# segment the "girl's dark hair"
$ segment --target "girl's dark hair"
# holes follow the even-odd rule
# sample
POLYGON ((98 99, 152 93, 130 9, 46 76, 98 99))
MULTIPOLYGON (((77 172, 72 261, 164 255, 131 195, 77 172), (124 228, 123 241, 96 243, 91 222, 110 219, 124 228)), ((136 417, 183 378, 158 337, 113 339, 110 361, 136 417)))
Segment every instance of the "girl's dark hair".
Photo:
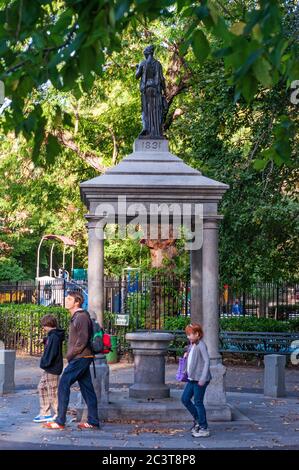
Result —
POLYGON ((45 326, 49 327, 56 328, 58 327, 58 322, 56 317, 50 314, 47 314, 41 318, 41 324, 44 328, 45 326))

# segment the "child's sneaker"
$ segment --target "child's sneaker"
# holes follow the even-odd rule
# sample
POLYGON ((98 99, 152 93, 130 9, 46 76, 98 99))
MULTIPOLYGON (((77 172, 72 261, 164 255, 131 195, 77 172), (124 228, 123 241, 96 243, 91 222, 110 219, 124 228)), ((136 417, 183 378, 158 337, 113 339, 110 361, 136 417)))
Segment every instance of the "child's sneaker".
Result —
POLYGON ((193 423, 193 425, 191 429, 191 433, 192 433, 197 430, 199 429, 199 423, 198 425, 197 421, 194 420, 193 423))
POLYGON ((207 429, 201 429, 198 424, 198 427, 192 432, 192 436, 197 438, 198 437, 209 437, 210 435, 210 431, 207 429))
POLYGON ((33 422, 38 423, 42 423, 50 421, 54 420, 53 419, 51 415, 41 416, 43 415, 40 415, 36 416, 33 420, 33 422))

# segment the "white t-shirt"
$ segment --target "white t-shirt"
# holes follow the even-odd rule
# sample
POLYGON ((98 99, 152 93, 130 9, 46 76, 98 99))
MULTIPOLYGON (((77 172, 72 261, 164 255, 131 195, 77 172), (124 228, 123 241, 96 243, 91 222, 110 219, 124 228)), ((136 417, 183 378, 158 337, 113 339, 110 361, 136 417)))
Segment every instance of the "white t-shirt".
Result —
POLYGON ((190 365, 192 360, 192 356, 194 351, 194 348, 195 344, 193 344, 190 351, 189 352, 187 360, 187 368, 188 380, 194 380, 191 376, 190 378, 190 373, 189 375, 190 369, 190 365))

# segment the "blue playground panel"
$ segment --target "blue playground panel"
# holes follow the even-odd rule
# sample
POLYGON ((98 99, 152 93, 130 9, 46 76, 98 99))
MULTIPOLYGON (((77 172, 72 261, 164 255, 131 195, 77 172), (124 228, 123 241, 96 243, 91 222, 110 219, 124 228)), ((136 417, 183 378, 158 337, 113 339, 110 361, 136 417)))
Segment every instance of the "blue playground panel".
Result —
POLYGON ((132 273, 128 272, 127 277, 128 289, 128 293, 131 293, 138 292, 138 272, 136 273, 132 273), (135 280, 134 278, 135 276, 135 280))
POLYGON ((77 269, 73 269, 72 274, 71 272, 72 279, 76 281, 80 280, 83 281, 87 281, 87 269, 79 268, 75 268, 77 269))

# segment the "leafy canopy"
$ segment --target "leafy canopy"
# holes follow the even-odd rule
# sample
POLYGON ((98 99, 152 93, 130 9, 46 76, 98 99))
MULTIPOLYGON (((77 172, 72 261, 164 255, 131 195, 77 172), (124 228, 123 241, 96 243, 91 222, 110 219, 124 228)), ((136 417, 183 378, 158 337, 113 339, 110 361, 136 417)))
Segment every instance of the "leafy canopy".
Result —
MULTIPOLYGON (((7 98, 12 100, 5 114, 4 131, 8 132, 13 129, 17 134, 22 133, 28 141, 33 140, 32 159, 37 160, 41 147, 46 146, 47 162, 52 162, 61 149, 56 135, 47 137, 47 120, 37 97, 33 106, 28 105, 28 97, 50 83, 59 91, 71 91, 77 99, 85 92, 90 92, 96 77, 104 73, 106 59, 114 52, 121 54, 121 37, 129 27, 135 29, 142 21, 145 27, 157 18, 172 20, 174 24, 180 18, 186 19, 185 34, 181 46, 183 52, 191 47, 198 61, 202 64, 211 54, 223 59, 228 80, 234 87, 234 100, 238 101, 242 95, 249 104, 254 99, 260 88, 273 88, 282 80, 287 91, 295 80, 299 78, 298 45, 291 31, 286 35, 284 17, 298 14, 298 6, 292 1, 267 0, 236 2, 204 0, 197 2, 188 0, 83 0, 16 0, 0 2, 0 80, 4 81, 7 98)), ((275 126, 273 142, 256 163, 256 168, 263 168, 270 159, 280 166, 284 163, 290 164, 291 149, 290 142, 294 134, 292 119, 282 113, 275 126)), ((62 115, 63 122, 67 124, 68 116, 62 115)))

